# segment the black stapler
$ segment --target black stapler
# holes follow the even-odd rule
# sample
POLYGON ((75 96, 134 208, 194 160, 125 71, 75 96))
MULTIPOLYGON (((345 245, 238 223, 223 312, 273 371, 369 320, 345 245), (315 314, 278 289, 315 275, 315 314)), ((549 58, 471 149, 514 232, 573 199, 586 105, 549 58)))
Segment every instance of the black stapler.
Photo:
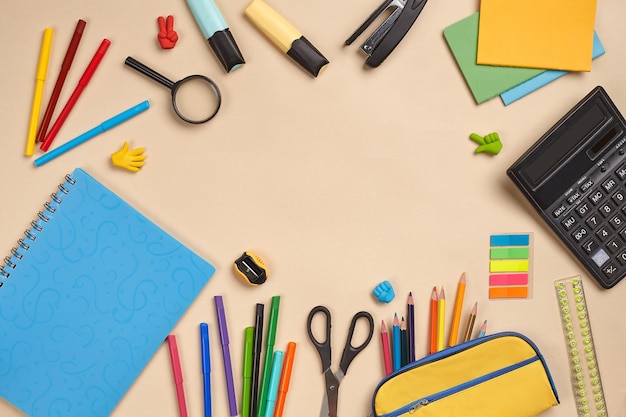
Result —
POLYGON ((397 46, 409 30, 419 15, 426 4, 427 0, 385 0, 381 6, 377 8, 359 28, 345 41, 345 45, 349 45, 353 43, 367 27, 371 25, 376 18, 388 9, 393 8, 390 14, 384 21, 364 43, 359 47, 368 57, 365 64, 371 67, 378 67, 397 46))

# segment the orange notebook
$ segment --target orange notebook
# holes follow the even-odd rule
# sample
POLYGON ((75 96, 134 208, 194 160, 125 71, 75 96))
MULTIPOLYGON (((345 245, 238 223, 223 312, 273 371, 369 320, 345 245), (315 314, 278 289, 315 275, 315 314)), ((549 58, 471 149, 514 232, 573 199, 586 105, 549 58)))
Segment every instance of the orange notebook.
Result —
POLYGON ((572 71, 591 71, 596 5, 597 0, 481 0, 477 60, 477 64, 487 65, 550 69, 572 71))

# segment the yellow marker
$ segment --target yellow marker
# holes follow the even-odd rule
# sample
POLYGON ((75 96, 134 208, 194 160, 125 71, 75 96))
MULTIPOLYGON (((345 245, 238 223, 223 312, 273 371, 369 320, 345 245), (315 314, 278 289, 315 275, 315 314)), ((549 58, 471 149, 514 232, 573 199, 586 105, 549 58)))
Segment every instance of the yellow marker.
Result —
POLYGON ((27 143, 25 151, 25 156, 32 156, 34 152, 35 141, 37 132, 37 128, 44 87, 51 49, 53 33, 53 29, 47 27, 44 31, 42 43, 40 51, 39 60, 36 77, 36 82, 32 106, 27 139, 27 143))
POLYGON ((288 55, 314 76, 317 76, 326 66, 329 62, 295 27, 262 0, 253 0, 244 11, 245 15, 283 52, 288 55))

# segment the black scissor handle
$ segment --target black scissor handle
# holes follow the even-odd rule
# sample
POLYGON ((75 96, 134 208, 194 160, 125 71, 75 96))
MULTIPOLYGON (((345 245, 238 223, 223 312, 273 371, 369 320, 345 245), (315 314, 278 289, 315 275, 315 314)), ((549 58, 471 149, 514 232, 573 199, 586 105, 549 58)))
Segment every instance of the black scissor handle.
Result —
POLYGON ((316 306, 309 313, 307 321, 307 330, 309 338, 319 353, 322 365, 322 372, 324 372, 330 368, 331 362, 331 337, 331 318, 329 310, 323 306, 316 306), (314 316, 319 313, 325 314, 325 338, 323 342, 320 342, 315 336, 312 331, 312 321, 314 316))
POLYGON ((374 329, 374 323, 372 315, 365 311, 360 311, 353 316, 349 330, 344 350, 341 357, 340 366, 339 366, 345 375, 349 366, 352 361, 370 342, 372 338, 374 329), (353 345, 352 341, 357 323, 359 319, 366 319, 368 323, 368 335, 365 341, 357 347, 353 345))

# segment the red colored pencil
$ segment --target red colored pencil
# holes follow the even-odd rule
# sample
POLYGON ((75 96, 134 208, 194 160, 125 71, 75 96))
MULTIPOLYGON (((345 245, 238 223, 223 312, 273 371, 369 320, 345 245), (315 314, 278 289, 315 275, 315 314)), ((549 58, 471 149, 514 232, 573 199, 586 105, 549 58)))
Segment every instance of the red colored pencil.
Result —
POLYGON ((36 142, 42 142, 45 137, 63 86, 73 61, 81 39, 86 23, 83 19, 79 19, 69 45, 63 61, 52 93, 37 134, 36 142))
POLYGON ((40 149, 44 151, 47 151, 76 103, 78 99, 88 84, 103 58, 111 42, 108 39, 104 39, 100 45, 79 81, 78 84, 50 130, 46 135, 40 149))
POLYGON ((437 352, 437 331, 438 321, 437 323, 438 315, 438 301, 437 288, 433 287, 430 303, 430 343, 429 352, 432 354, 437 352))
POLYGON ((384 320, 382 320, 381 325, 381 340, 383 355, 383 359, 385 371, 385 375, 389 375, 393 370, 391 358, 391 354, 390 350, 388 333, 386 327, 384 320))

